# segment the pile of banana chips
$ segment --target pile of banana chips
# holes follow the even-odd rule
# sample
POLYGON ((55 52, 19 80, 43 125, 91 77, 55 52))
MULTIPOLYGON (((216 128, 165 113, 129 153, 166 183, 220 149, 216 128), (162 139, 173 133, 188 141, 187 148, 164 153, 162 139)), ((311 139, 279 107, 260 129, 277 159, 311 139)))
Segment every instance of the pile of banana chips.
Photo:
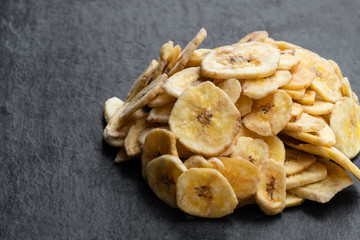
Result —
POLYGON ((159 60, 153 60, 132 86, 125 101, 115 97, 105 101, 104 114, 107 124, 103 134, 104 140, 112 146, 120 148, 115 163, 141 157, 142 175, 156 196, 170 206, 195 216, 210 218, 218 218, 232 213, 235 209, 248 204, 257 204, 266 215, 280 214, 286 207, 299 205, 306 199, 323 203, 327 202, 337 193, 354 182, 347 172, 360 180, 360 170, 350 161, 360 152, 360 127, 358 98, 351 89, 348 78, 344 77, 335 61, 325 59, 313 52, 290 43, 271 39, 265 31, 253 32, 234 44, 213 49, 197 49, 208 33, 202 28, 184 49, 170 41, 161 47, 159 60))

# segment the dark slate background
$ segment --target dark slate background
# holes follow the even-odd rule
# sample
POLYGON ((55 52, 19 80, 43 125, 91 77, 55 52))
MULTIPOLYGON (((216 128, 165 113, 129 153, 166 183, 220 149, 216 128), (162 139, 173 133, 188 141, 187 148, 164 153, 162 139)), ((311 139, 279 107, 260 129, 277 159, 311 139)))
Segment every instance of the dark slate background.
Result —
POLYGON ((338 62, 345 76, 349 76, 354 92, 360 94, 360 50, 359 46, 360 26, 360 0, 329 1, 325 0, 289 1, 276 0, 254 1, 171 1, 163 0, 151 1, 101 0, 0 0, 0 176, 0 239, 242 239, 360 239, 360 182, 343 191, 327 204, 320 204, 308 201, 301 206, 285 210, 281 215, 267 217, 254 205, 237 210, 230 216, 212 220, 192 217, 162 203, 150 190, 141 177, 139 160, 120 164, 112 163, 117 151, 101 142, 104 123, 102 114, 104 100, 115 95, 124 99, 132 83, 147 65, 152 58, 157 58, 161 45, 170 39, 183 47, 202 26, 208 30, 208 36, 201 47, 214 47, 236 42, 247 33, 257 30, 267 30, 274 39, 285 40, 313 50, 324 57, 333 59, 338 62))

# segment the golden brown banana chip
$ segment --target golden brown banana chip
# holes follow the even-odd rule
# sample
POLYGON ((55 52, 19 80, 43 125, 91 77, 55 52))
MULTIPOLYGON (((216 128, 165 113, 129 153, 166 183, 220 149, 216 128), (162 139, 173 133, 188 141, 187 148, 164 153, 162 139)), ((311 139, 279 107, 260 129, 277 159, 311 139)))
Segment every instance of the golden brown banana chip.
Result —
POLYGON ((283 86, 287 84, 292 78, 292 76, 289 71, 285 70, 279 70, 274 74, 270 76, 265 78, 255 79, 243 80, 241 85, 243 89, 242 95, 243 94, 254 99, 259 99, 264 97, 275 92, 278 88, 283 86))
POLYGON ((262 163, 265 160, 269 158, 269 148, 265 141, 261 139, 254 139, 250 137, 239 137, 237 140, 234 151, 229 155, 233 158, 240 158, 245 159, 249 161, 259 167, 262 163))
POLYGON ((161 75, 149 85, 143 89, 127 103, 124 109, 119 109, 110 120, 107 125, 105 129, 107 133, 110 137, 119 137, 119 130, 122 126, 126 124, 128 119, 139 109, 140 109, 149 103, 161 90, 162 86, 167 79, 167 75, 161 75))
POLYGON ((330 59, 328 61, 333 68, 339 79, 343 79, 343 76, 341 71, 337 63, 334 61, 330 59))
POLYGON ((301 172, 316 162, 316 157, 313 155, 306 153, 305 152, 290 148, 286 148, 286 155, 284 164, 286 172, 286 175, 289 176, 301 172))
POLYGON ((301 90, 306 88, 309 87, 316 76, 314 72, 310 66, 301 61, 292 69, 291 68, 292 79, 288 84, 283 87, 284 89, 293 90, 301 90))
POLYGON ((238 202, 233 189, 225 177, 218 171, 214 169, 202 168, 193 168, 183 173, 177 180, 176 187, 176 198, 178 207, 183 211, 189 214, 196 216, 208 218, 218 218, 229 214, 233 212, 238 202))
POLYGON ((238 203, 236 207, 237 208, 238 208, 251 204, 256 204, 255 197, 255 195, 253 195, 247 198, 244 198, 238 199, 238 203))
POLYGON ((147 128, 145 129, 140 133, 139 132, 138 140, 142 147, 144 145, 147 134, 152 130, 156 128, 165 129, 165 130, 169 130, 169 127, 165 125, 161 125, 158 123, 153 123, 151 124, 149 123, 147 128))
POLYGON ((326 147, 309 144, 303 143, 299 141, 290 138, 286 138, 282 137, 282 139, 285 143, 285 144, 289 146, 306 152, 324 157, 332 160, 354 175, 359 181, 360 179, 360 171, 358 167, 349 159, 342 153, 334 147, 329 147, 331 148, 326 147))
POLYGON ((211 163, 212 167, 213 168, 219 171, 220 172, 224 171, 225 170, 225 166, 219 158, 215 157, 212 157, 208 159, 208 162, 211 163))
POLYGON ((301 105, 297 103, 295 103, 293 102, 291 110, 291 116, 290 120, 288 124, 291 122, 295 122, 301 118, 303 111, 303 109, 301 105))
POLYGON ((323 163, 326 167, 328 175, 324 180, 318 182, 295 188, 288 190, 292 193, 303 198, 322 203, 328 202, 334 195, 343 189, 353 184, 353 180, 351 178, 342 168, 331 162, 323 163))
POLYGON ((159 63, 156 69, 151 78, 148 79, 148 82, 144 83, 147 85, 154 79, 158 78, 160 75, 165 73, 165 70, 170 60, 172 55, 173 49, 174 44, 173 41, 169 41, 163 45, 160 50, 160 54, 159 63))
POLYGON ((124 102, 120 99, 116 97, 112 97, 107 100, 106 101, 104 105, 104 117, 107 123, 110 120, 111 118, 116 112, 119 108, 124 107, 124 102))
POLYGON ((304 112, 313 115, 323 115, 331 113, 333 109, 334 105, 333 103, 323 101, 319 100, 315 100, 313 104, 311 105, 302 105, 303 107, 304 112))
POLYGON ((203 27, 189 43, 188 43, 180 54, 179 60, 169 72, 168 75, 171 76, 176 73, 184 69, 187 64, 193 53, 196 49, 206 37, 207 35, 207 33, 205 29, 203 27))
POLYGON ((182 159, 186 159, 192 156, 193 155, 195 154, 192 152, 184 146, 181 142, 177 140, 176 142, 176 146, 178 153, 179 157, 182 159))
POLYGON ((345 97, 353 98, 352 91, 350 84, 350 83, 347 77, 345 77, 341 79, 341 87, 342 95, 345 97))
POLYGON ((265 39, 265 43, 266 42, 273 45, 277 47, 282 51, 287 50, 292 50, 296 49, 301 48, 301 47, 291 43, 289 43, 285 41, 276 41, 273 39, 268 37, 268 38, 265 39))
POLYGON ((180 71, 170 77, 164 85, 163 88, 165 93, 174 97, 178 98, 185 88, 193 86, 195 86, 201 83, 200 79, 200 67, 193 67, 191 68, 187 68, 180 71))
POLYGON ((145 87, 147 83, 151 81, 152 76, 156 70, 158 66, 158 62, 157 61, 153 59, 150 63, 148 67, 146 69, 139 77, 134 83, 131 88, 127 96, 126 101, 127 102, 128 102, 138 93, 145 87))
POLYGON ((295 100, 299 103, 303 105, 310 105, 314 104, 316 96, 316 92, 308 88, 309 89, 306 89, 304 97, 301 99, 295 100))
POLYGON ((181 53, 181 47, 178 45, 176 45, 172 50, 172 51, 169 61, 168 59, 168 63, 164 71, 164 73, 168 74, 169 72, 174 66, 177 62, 181 53))
POLYGON ((279 65, 278 69, 281 70, 290 70, 294 68, 295 66, 299 64, 300 60, 300 59, 294 56, 294 50, 285 50, 280 52, 280 56, 279 65))
POLYGON ((171 130, 183 145, 191 151, 204 156, 216 156, 225 150, 233 141, 239 130, 241 124, 239 112, 226 93, 209 81, 206 81, 196 86, 185 89, 178 99, 170 115, 169 124, 171 130))
POLYGON ((292 90, 284 89, 289 96, 294 100, 298 100, 304 98, 306 90, 305 87, 304 89, 298 90, 292 90))
POLYGON ((139 155, 141 152, 141 145, 138 139, 139 134, 147 128, 147 125, 146 118, 140 118, 135 121, 134 125, 132 125, 125 139, 124 144, 125 149, 128 156, 133 157, 139 155))
POLYGON ((141 158, 142 168, 142 174, 144 179, 146 179, 146 167, 149 162, 155 158, 166 154, 178 157, 176 146, 176 139, 174 134, 168 130, 156 128, 150 131, 147 135, 143 146, 143 150, 141 158))
POLYGON ((239 43, 243 43, 255 41, 264 42, 266 38, 267 38, 269 34, 265 31, 256 31, 247 35, 240 40, 239 43))
POLYGON ((312 116, 306 113, 302 113, 301 118, 296 121, 292 122, 288 122, 284 128, 284 130, 294 131, 299 132, 317 132, 324 128, 325 127, 325 123, 322 119, 315 117, 312 116))
POLYGON ((324 100, 334 103, 341 97, 341 85, 340 80, 336 74, 332 66, 326 59, 322 58, 317 54, 305 49, 295 49, 295 56, 299 57, 302 61, 312 67, 317 77, 313 80, 311 84, 311 88, 317 92, 324 100))
POLYGON ((286 192, 286 203, 285 208, 297 206, 302 204, 305 200, 304 198, 298 197, 298 196, 287 191, 286 192))
POLYGON ((199 155, 194 155, 192 156, 186 160, 185 159, 184 165, 188 168, 186 169, 195 168, 211 168, 214 166, 211 163, 206 160, 203 156, 199 155))
POLYGON ((217 85, 217 86, 225 92, 229 96, 233 103, 236 103, 240 96, 242 89, 240 82, 236 79, 232 78, 225 80, 217 85))
POLYGON ((239 98, 235 104, 235 105, 239 111, 242 117, 246 116, 251 110, 253 102, 253 100, 247 96, 243 94, 241 94, 239 98))
POLYGON ((292 101, 289 95, 283 90, 277 90, 275 93, 259 100, 255 101, 254 106, 252 110, 243 120, 243 122, 247 128, 260 135, 265 136, 274 136, 282 130, 286 125, 289 121, 291 117, 291 111, 292 101))
POLYGON ((114 162, 117 163, 118 163, 130 160, 132 158, 130 157, 126 154, 126 152, 124 148, 121 148, 118 152, 115 158, 114 162))
POLYGON ((148 122, 167 123, 169 123, 168 122, 170 115, 170 114, 175 103, 176 102, 172 102, 160 107, 156 107, 152 108, 147 119, 148 122))
POLYGON ((346 156, 351 159, 355 157, 359 153, 360 149, 360 118, 359 116, 360 112, 358 107, 355 101, 351 98, 343 97, 336 103, 333 111, 330 117, 330 126, 334 133, 336 137, 336 143, 334 146, 339 150, 346 156))
POLYGON ((287 190, 297 187, 302 186, 316 182, 320 181, 326 178, 327 176, 327 171, 325 166, 319 162, 316 162, 301 172, 291 175, 286 178, 286 186, 287 190))
POLYGON ((196 49, 191 56, 188 62, 186 67, 198 67, 200 66, 202 61, 207 54, 212 51, 214 51, 211 49, 196 49))
POLYGON ((167 104, 176 100, 176 98, 172 96, 165 93, 160 93, 147 104, 148 106, 152 108, 157 107, 161 107, 167 104))

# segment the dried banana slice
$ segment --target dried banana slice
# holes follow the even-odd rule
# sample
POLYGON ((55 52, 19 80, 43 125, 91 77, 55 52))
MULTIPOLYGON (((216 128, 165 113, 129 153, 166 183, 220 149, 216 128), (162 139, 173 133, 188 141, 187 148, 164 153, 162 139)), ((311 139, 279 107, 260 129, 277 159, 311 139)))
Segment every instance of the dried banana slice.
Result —
POLYGON ((191 56, 188 62, 187 63, 187 67, 198 67, 200 66, 202 61, 207 54, 212 51, 214 50, 210 49, 196 49, 191 56))
POLYGON ((166 154, 178 157, 176 146, 176 139, 173 133, 169 131, 164 129, 159 129, 157 128, 150 131, 147 135, 143 146, 143 150, 141 158, 142 172, 143 178, 146 179, 146 167, 149 162, 155 158, 166 154))
POLYGON ((285 207, 286 197, 286 173, 283 164, 271 159, 267 159, 263 164, 261 168, 260 179, 260 183, 257 191, 255 195, 255 199, 260 208, 265 214, 270 215, 274 215, 282 212, 285 207))
POLYGON ((296 49, 301 48, 301 47, 294 44, 289 43, 285 41, 275 41, 274 39, 267 37, 269 38, 265 39, 265 42, 273 45, 277 47, 282 51, 287 50, 292 50, 296 49))
POLYGON ((327 147, 320 146, 309 144, 305 144, 296 140, 288 138, 282 138, 283 141, 289 146, 306 152, 328 158, 332 160, 354 175, 359 181, 360 179, 360 171, 358 167, 349 159, 342 153, 334 147, 327 148, 327 147))
POLYGON ((217 86, 225 92, 229 96, 233 103, 236 103, 240 96, 242 89, 240 82, 236 79, 233 78, 229 79, 228 79, 218 84, 217 86))
POLYGON ((322 164, 318 162, 316 162, 310 166, 303 171, 287 177, 286 180, 286 189, 288 190, 297 187, 302 186, 316 182, 320 181, 326 178, 327 176, 327 172, 326 167, 322 164))
POLYGON ((161 125, 157 123, 153 123, 155 124, 149 124, 149 126, 140 133, 138 137, 138 141, 141 145, 142 146, 144 145, 146 137, 150 131, 156 128, 162 129, 169 130, 169 127, 167 126, 161 125))
POLYGON ((225 166, 220 159, 216 157, 211 157, 213 158, 209 158, 208 161, 208 162, 212 164, 212 168, 216 169, 220 172, 221 172, 225 170, 225 166))
POLYGON ((131 126, 132 125, 126 125, 127 131, 124 136, 114 138, 107 135, 106 131, 104 130, 103 134, 103 138, 106 143, 111 146, 116 147, 123 147, 124 145, 124 139, 127 133, 131 126))
POLYGON ((150 82, 152 77, 158 66, 158 62, 157 61, 153 59, 150 63, 148 67, 146 69, 139 77, 134 83, 129 91, 128 96, 127 94, 126 102, 128 102, 138 93, 146 86, 146 84, 150 82))
POLYGON ((292 78, 292 76, 289 71, 285 70, 279 70, 273 75, 265 78, 245 80, 242 82, 243 94, 251 98, 255 99, 259 99, 264 97, 275 92, 278 88, 283 86, 290 82, 292 78))
POLYGON ((306 88, 309 87, 316 76, 315 73, 310 66, 301 61, 291 70, 291 73, 293 77, 291 81, 286 85, 282 88, 292 90, 301 90, 306 88))
POLYGON ((317 77, 313 80, 311 84, 311 88, 317 92, 324 100, 334 103, 341 97, 341 85, 340 80, 336 74, 332 66, 326 59, 322 58, 317 54, 305 49, 295 49, 295 56, 299 57, 301 60, 312 67, 317 77))
POLYGON ((269 34, 265 31, 256 31, 247 35, 239 41, 239 43, 243 43, 255 41, 262 42, 264 42, 266 38, 267 39, 269 34))
POLYGON ((293 68, 298 64, 299 64, 300 60, 300 59, 294 56, 294 50, 285 50, 280 52, 280 56, 279 65, 278 69, 281 70, 289 70, 293 68))
POLYGON ((241 94, 239 98, 235 104, 235 105, 239 111, 242 117, 246 116, 251 110, 253 102, 253 100, 245 95, 243 94, 241 94))
POLYGON ((107 100, 106 101, 104 105, 104 117, 107 123, 110 120, 111 118, 116 112, 119 108, 124 106, 124 102, 120 99, 116 97, 112 97, 107 100))
POLYGON ((119 109, 113 116, 108 123, 105 129, 107 134, 111 137, 119 137, 119 129, 128 122, 127 120, 139 109, 140 109, 149 103, 161 90, 162 86, 167 79, 167 75, 161 75, 149 85, 143 89, 127 103, 124 109, 119 109))
POLYGON ((328 102, 319 100, 315 100, 313 104, 311 105, 302 105, 303 107, 304 112, 313 115, 325 115, 331 113, 335 104, 328 102))
POLYGON ((345 97, 343 97, 336 103, 330 117, 330 126, 334 133, 336 137, 336 143, 334 146, 339 150, 347 157, 351 159, 355 157, 359 153, 360 149, 360 118, 359 116, 360 112, 355 101, 352 99, 345 97))
POLYGON ((147 85, 154 79, 158 78, 161 74, 165 73, 165 70, 168 64, 171 59, 174 44, 173 41, 169 41, 162 46, 160 50, 160 54, 159 63, 156 69, 151 78, 148 79, 149 81, 145 83, 147 85))
POLYGON ((254 139, 250 137, 239 137, 235 146, 235 148, 233 152, 230 156, 230 157, 235 158, 240 158, 245 159, 249 161, 259 167, 262 163, 265 160, 269 158, 269 148, 265 141, 261 139, 254 139))
POLYGON ((295 100, 299 103, 303 105, 310 105, 314 104, 316 96, 316 92, 310 89, 306 89, 305 93, 303 98, 301 99, 295 100))
POLYGON ((268 96, 262 99, 255 101, 254 106, 252 110, 243 120, 243 122, 247 128, 256 133, 263 136, 274 136, 282 130, 286 125, 289 121, 291 117, 291 111, 292 101, 289 95, 285 91, 281 90, 277 90, 274 94, 268 96))
POLYGON ((184 146, 194 153, 206 156, 215 156, 224 151, 227 147, 231 145, 240 128, 240 115, 238 111, 227 94, 210 82, 207 81, 196 86, 185 89, 178 99, 170 115, 169 124, 171 130, 184 146))
POLYGON ((292 137, 299 140, 316 145, 322 145, 320 146, 330 147, 334 145, 336 141, 334 132, 332 130, 329 126, 329 125, 324 122, 325 127, 320 130, 321 131, 315 132, 301 132, 285 130, 281 132, 292 137))
POLYGON ((206 55, 201 64, 202 74, 207 77, 221 79, 233 78, 242 79, 252 79, 268 77, 276 72, 278 65, 280 54, 279 50, 270 44, 254 41, 253 42, 243 43, 238 43, 231 46, 227 46, 221 47, 215 51, 213 51, 206 55))
POLYGON ((207 34, 206 30, 203 27, 189 43, 188 43, 180 54, 179 60, 169 72, 168 75, 171 76, 185 68, 185 67, 187 64, 193 53, 196 49, 202 42, 202 41, 206 38, 207 34))
POLYGON ((317 132, 324 128, 325 127, 325 123, 322 119, 315 117, 312 116, 306 113, 303 113, 300 118, 300 119, 294 122, 288 122, 284 128, 284 130, 287 130, 299 132, 317 132))
POLYGON ((238 158, 233 158, 219 157, 220 161, 224 164, 225 168, 217 169, 229 182, 233 189, 238 199, 246 198, 252 196, 257 190, 260 178, 259 171, 257 167, 246 159, 238 158))
POLYGON ((284 164, 287 176, 293 175, 303 171, 304 170, 316 162, 316 157, 313 155, 297 150, 289 148, 287 148, 286 151, 286 155, 284 164))
POLYGON ((302 204, 305 200, 304 198, 298 197, 298 196, 287 191, 286 192, 286 203, 285 208, 297 206, 302 204))
POLYGON ((284 89, 286 92, 292 99, 297 100, 304 98, 306 90, 305 89, 299 90, 292 90, 284 89))
POLYGON ((206 160, 203 156, 199 155, 194 155, 192 156, 186 160, 185 159, 184 165, 188 168, 186 169, 195 168, 211 168, 214 166, 211 163, 206 160))
POLYGON ((255 197, 255 195, 253 195, 247 198, 239 199, 238 198, 238 203, 236 208, 238 208, 251 204, 256 204, 255 197))
POLYGON ((161 93, 158 95, 150 101, 147 105, 152 108, 157 107, 161 107, 167 104, 176 100, 176 98, 172 96, 165 93, 161 93))
POLYGON ((147 125, 146 118, 140 118, 135 121, 134 125, 132 125, 125 139, 124 144, 125 149, 128 156, 133 157, 138 156, 141 152, 141 145, 138 139, 139 134, 147 128, 147 125))
POLYGON ((303 109, 301 105, 297 103, 295 103, 293 102, 291 110, 292 110, 291 112, 291 116, 290 121, 287 125, 291 122, 295 122, 299 120, 301 117, 303 113, 303 109))
POLYGON ((229 214, 233 212, 238 202, 234 191, 228 181, 221 173, 214 169, 202 168, 192 168, 184 173, 177 179, 176 188, 176 192, 177 206, 183 211, 189 214, 196 216, 208 218, 218 218, 229 214))
POLYGON ((341 87, 342 95, 345 97, 353 98, 352 91, 350 84, 350 83, 347 77, 341 79, 341 87))
POLYGON ((147 119, 148 122, 167 123, 169 123, 168 122, 170 115, 170 114, 175 103, 176 102, 171 102, 173 103, 169 103, 161 107, 158 107, 152 108, 147 119))
POLYGON ((115 158, 114 162, 117 163, 118 163, 130 160, 132 158, 130 157, 126 154, 126 152, 124 148, 121 148, 118 152, 115 158))
POLYGON ((335 72, 339 79, 343 79, 343 76, 341 71, 338 65, 335 61, 329 59, 328 61, 333 68, 335 72))
POLYGON ((176 45, 172 50, 172 51, 169 61, 168 59, 168 63, 164 71, 164 73, 168 74, 169 72, 174 66, 177 62, 180 56, 181 52, 181 47, 178 45, 176 45))
POLYGON ((163 88, 164 92, 169 95, 178 98, 185 88, 198 85, 198 84, 202 82, 199 80, 200 74, 200 67, 193 67, 191 68, 187 68, 183 70, 178 72, 170 77, 164 85, 163 88))
POLYGON ((188 149, 180 142, 177 139, 176 145, 176 149, 177 147, 178 154, 181 159, 186 159, 192 156, 193 155, 195 154, 188 149))
POLYGON ((157 197, 175 209, 177 207, 176 198, 176 185, 178 177, 182 174, 187 171, 187 169, 180 159, 171 155, 164 155, 150 161, 146 167, 146 173, 147 181, 150 187, 157 197))
POLYGON ((327 162, 323 164, 325 164, 327 171, 328 175, 324 180, 311 184, 289 190, 292 193, 303 198, 322 203, 326 203, 337 193, 343 189, 353 184, 353 180, 351 178, 342 168, 331 162, 327 162))

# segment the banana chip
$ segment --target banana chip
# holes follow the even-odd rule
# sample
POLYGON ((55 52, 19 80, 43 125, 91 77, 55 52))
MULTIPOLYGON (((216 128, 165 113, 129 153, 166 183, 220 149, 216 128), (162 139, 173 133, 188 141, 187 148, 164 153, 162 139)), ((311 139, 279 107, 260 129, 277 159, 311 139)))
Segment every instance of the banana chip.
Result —
POLYGON ((305 93, 303 98, 301 99, 295 100, 299 103, 303 105, 310 105, 314 104, 316 96, 316 92, 310 89, 306 89, 305 93))
POLYGON ((292 79, 289 83, 283 87, 284 89, 293 90, 301 90, 306 88, 309 87, 316 76, 314 72, 310 66, 301 61, 300 62, 300 63, 295 66, 291 71, 292 77, 292 79))
POLYGON ((294 194, 290 193, 291 192, 286 191, 286 203, 285 208, 297 206, 302 204, 305 200, 305 198, 303 198, 299 197, 294 194))
POLYGON ((211 163, 206 160, 203 156, 199 155, 194 155, 192 156, 186 160, 185 159, 184 165, 188 168, 186 169, 195 168, 211 168, 214 166, 211 163))
POLYGON ((284 164, 287 176, 293 175, 303 171, 304 170, 316 162, 316 157, 313 155, 300 151, 291 148, 287 148, 286 151, 286 155, 284 164))
POLYGON ((200 66, 202 61, 207 54, 214 50, 208 49, 196 49, 191 56, 187 64, 187 67, 198 67, 200 66))
POLYGON ((286 189, 288 190, 297 187, 302 186, 316 182, 320 181, 326 178, 327 176, 327 172, 326 167, 322 164, 318 162, 316 162, 301 172, 293 175, 288 176, 286 179, 286 189))
POLYGON ((235 105, 239 111, 242 117, 246 116, 251 110, 253 102, 253 99, 250 98, 243 94, 241 94, 239 98, 235 104, 235 105))
POLYGON ((254 139, 250 137, 239 137, 235 146, 233 153, 231 153, 231 157, 234 158, 240 158, 245 159, 249 161, 257 166, 261 166, 262 162, 269 158, 269 148, 265 141, 261 139, 254 139))
POLYGON ((233 78, 229 79, 228 79, 216 85, 226 93, 228 94, 233 103, 236 103, 240 96, 242 89, 240 82, 236 79, 233 78))
POLYGON ((152 108, 147 119, 148 122, 167 123, 169 123, 168 122, 170 115, 171 112, 174 105, 174 101, 173 103, 169 103, 163 106, 159 107, 152 108))
POLYGON ((247 35, 238 42, 241 43, 256 41, 263 42, 267 39, 269 34, 265 31, 256 31, 247 35))
POLYGON ((202 82, 199 80, 200 74, 200 68, 198 67, 195 67, 191 68, 187 68, 177 73, 170 77, 164 85, 163 88, 165 92, 166 93, 174 97, 178 98, 185 88, 198 85, 198 84, 202 82))
POLYGON ((107 123, 111 118, 116 112, 119 108, 124 106, 124 102, 120 99, 116 97, 113 97, 107 100, 106 101, 104 105, 104 117, 107 123))
POLYGON ((312 105, 302 105, 303 109, 304 112, 313 115, 325 115, 331 113, 333 109, 334 105, 332 103, 319 100, 315 100, 312 105))
POLYGON ((299 58, 295 57, 294 54, 294 50, 285 50, 280 52, 280 56, 279 65, 278 69, 283 70, 289 70, 293 68, 297 65, 298 65, 300 61, 299 58))

